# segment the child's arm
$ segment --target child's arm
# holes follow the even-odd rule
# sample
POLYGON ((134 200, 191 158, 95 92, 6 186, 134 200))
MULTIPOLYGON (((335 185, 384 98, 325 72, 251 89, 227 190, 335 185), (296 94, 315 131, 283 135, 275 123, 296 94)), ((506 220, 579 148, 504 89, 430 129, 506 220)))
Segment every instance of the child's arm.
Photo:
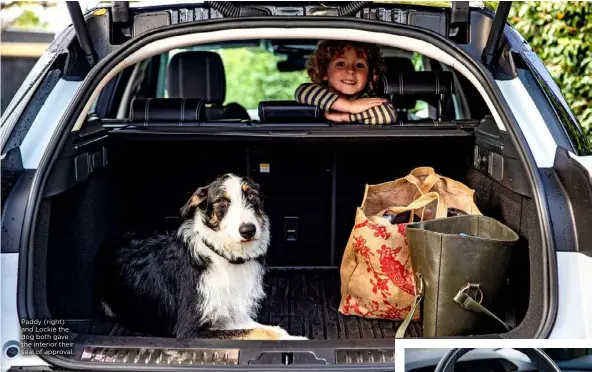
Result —
POLYGON ((356 114, 340 112, 325 112, 325 118, 331 121, 338 122, 355 122, 373 125, 381 125, 390 124, 396 121, 396 113, 393 106, 390 102, 385 102, 384 104, 372 108, 361 113, 356 114))
POLYGON ((298 103, 312 105, 316 106, 325 111, 328 111, 331 106, 340 98, 339 96, 323 86, 311 83, 304 83, 298 87, 295 93, 295 98, 298 103))
POLYGON ((349 122, 358 122, 366 124, 377 125, 393 124, 396 120, 396 112, 392 104, 387 101, 381 105, 372 108, 361 113, 355 114, 349 114, 349 122))
POLYGON ((304 83, 298 87, 295 93, 295 98, 298 103, 312 105, 319 107, 322 111, 335 111, 343 113, 362 113, 376 106, 383 104, 387 100, 380 98, 364 98, 353 101, 349 101, 332 92, 327 88, 318 84, 308 83, 304 83))

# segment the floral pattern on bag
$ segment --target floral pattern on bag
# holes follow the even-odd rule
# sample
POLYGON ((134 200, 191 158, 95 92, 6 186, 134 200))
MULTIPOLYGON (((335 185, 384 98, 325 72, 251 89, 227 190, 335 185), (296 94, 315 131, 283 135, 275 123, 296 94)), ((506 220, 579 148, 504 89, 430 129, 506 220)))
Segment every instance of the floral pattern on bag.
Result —
POLYGON ((406 305, 392 300, 394 294, 403 291, 412 299, 415 293, 410 257, 406 248, 407 242, 405 230, 406 224, 397 225, 397 229, 392 232, 387 232, 387 227, 376 224, 368 220, 354 226, 353 239, 355 255, 362 259, 366 267, 367 279, 372 292, 377 298, 368 302, 348 295, 341 309, 343 314, 377 318, 398 319, 404 318, 411 308, 411 304, 406 305), (369 244, 375 247, 379 246, 379 249, 370 249, 369 244), (405 245, 392 245, 398 242, 405 245))

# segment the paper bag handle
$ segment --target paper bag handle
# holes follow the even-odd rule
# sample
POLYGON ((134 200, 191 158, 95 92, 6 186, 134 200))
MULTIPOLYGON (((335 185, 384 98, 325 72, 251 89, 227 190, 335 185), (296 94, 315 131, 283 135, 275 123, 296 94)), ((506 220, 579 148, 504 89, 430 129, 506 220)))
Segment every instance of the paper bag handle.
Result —
MULTIPOLYGON (((440 177, 432 171, 424 181, 423 185, 417 177, 412 174, 411 173, 402 178, 415 186, 418 192, 414 196, 413 200, 417 199, 418 195, 422 195, 429 191, 435 184, 435 183, 439 181, 440 177)), ((365 186, 362 202, 360 207, 363 208, 365 207, 368 195, 369 190, 371 186, 367 183, 365 186)), ((420 169, 419 167, 415 169, 420 169)))
MULTIPOLYGON (((395 206, 387 208, 382 211, 377 215, 382 216, 387 212, 400 213, 410 211, 424 207, 435 200, 437 201, 436 215, 435 218, 443 218, 447 216, 448 210, 444 199, 436 192, 429 192, 424 194, 406 206, 395 206)), ((423 221, 423 210, 422 212, 421 220, 423 221)), ((413 219, 413 212, 411 215, 411 219, 413 219)))
POLYGON ((423 183, 419 181, 419 179, 411 173, 404 177, 404 178, 411 183, 415 185, 422 194, 429 192, 440 179, 440 176, 434 173, 429 173, 427 177, 424 179, 423 183))

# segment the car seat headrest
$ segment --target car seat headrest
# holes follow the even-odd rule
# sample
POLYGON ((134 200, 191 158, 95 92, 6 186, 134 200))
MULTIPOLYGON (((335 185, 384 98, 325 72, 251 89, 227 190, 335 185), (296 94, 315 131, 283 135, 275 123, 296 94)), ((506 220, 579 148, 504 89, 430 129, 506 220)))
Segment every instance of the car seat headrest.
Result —
POLYGON ((197 98, 201 99, 207 103, 220 104, 224 103, 226 84, 224 66, 221 58, 218 53, 206 51, 188 51, 178 53, 173 56, 167 69, 167 80, 166 84, 169 97, 174 98, 197 98))
MULTIPOLYGON (((387 87, 387 81, 394 81, 394 76, 400 73, 406 74, 415 73, 415 68, 411 59, 402 57, 384 57, 384 60, 386 68, 383 79, 382 86, 387 87)), ((419 97, 406 96, 404 97, 397 97, 396 103, 396 110, 415 108, 419 97)))
POLYGON ((389 76, 383 74, 383 81, 382 83, 385 95, 446 95, 451 92, 452 84, 452 73, 447 71, 417 71, 415 72, 401 72, 393 73, 389 76))
POLYGON ((279 122, 286 123, 316 121, 324 118, 319 108, 312 105, 301 104, 296 101, 280 100, 276 101, 261 101, 258 107, 260 123, 273 122, 279 122))
POLYGON ((133 122, 143 122, 143 126, 158 125, 162 125, 162 123, 168 123, 172 125, 183 125, 184 122, 199 122, 205 120, 205 104, 203 100, 192 98, 133 98, 131 105, 131 115, 130 120, 133 122))

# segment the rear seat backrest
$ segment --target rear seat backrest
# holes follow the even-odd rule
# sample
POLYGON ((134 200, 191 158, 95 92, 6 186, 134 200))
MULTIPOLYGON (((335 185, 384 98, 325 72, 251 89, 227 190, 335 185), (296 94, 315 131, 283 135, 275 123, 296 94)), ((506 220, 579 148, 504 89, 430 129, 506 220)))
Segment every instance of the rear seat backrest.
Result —
POLYGON ((229 119, 240 119, 249 120, 250 118, 245 108, 235 102, 224 106, 226 85, 225 72, 222 60, 218 53, 206 51, 189 51, 178 53, 173 56, 167 68, 167 90, 170 98, 200 98, 207 104, 206 111, 206 120, 229 119))

